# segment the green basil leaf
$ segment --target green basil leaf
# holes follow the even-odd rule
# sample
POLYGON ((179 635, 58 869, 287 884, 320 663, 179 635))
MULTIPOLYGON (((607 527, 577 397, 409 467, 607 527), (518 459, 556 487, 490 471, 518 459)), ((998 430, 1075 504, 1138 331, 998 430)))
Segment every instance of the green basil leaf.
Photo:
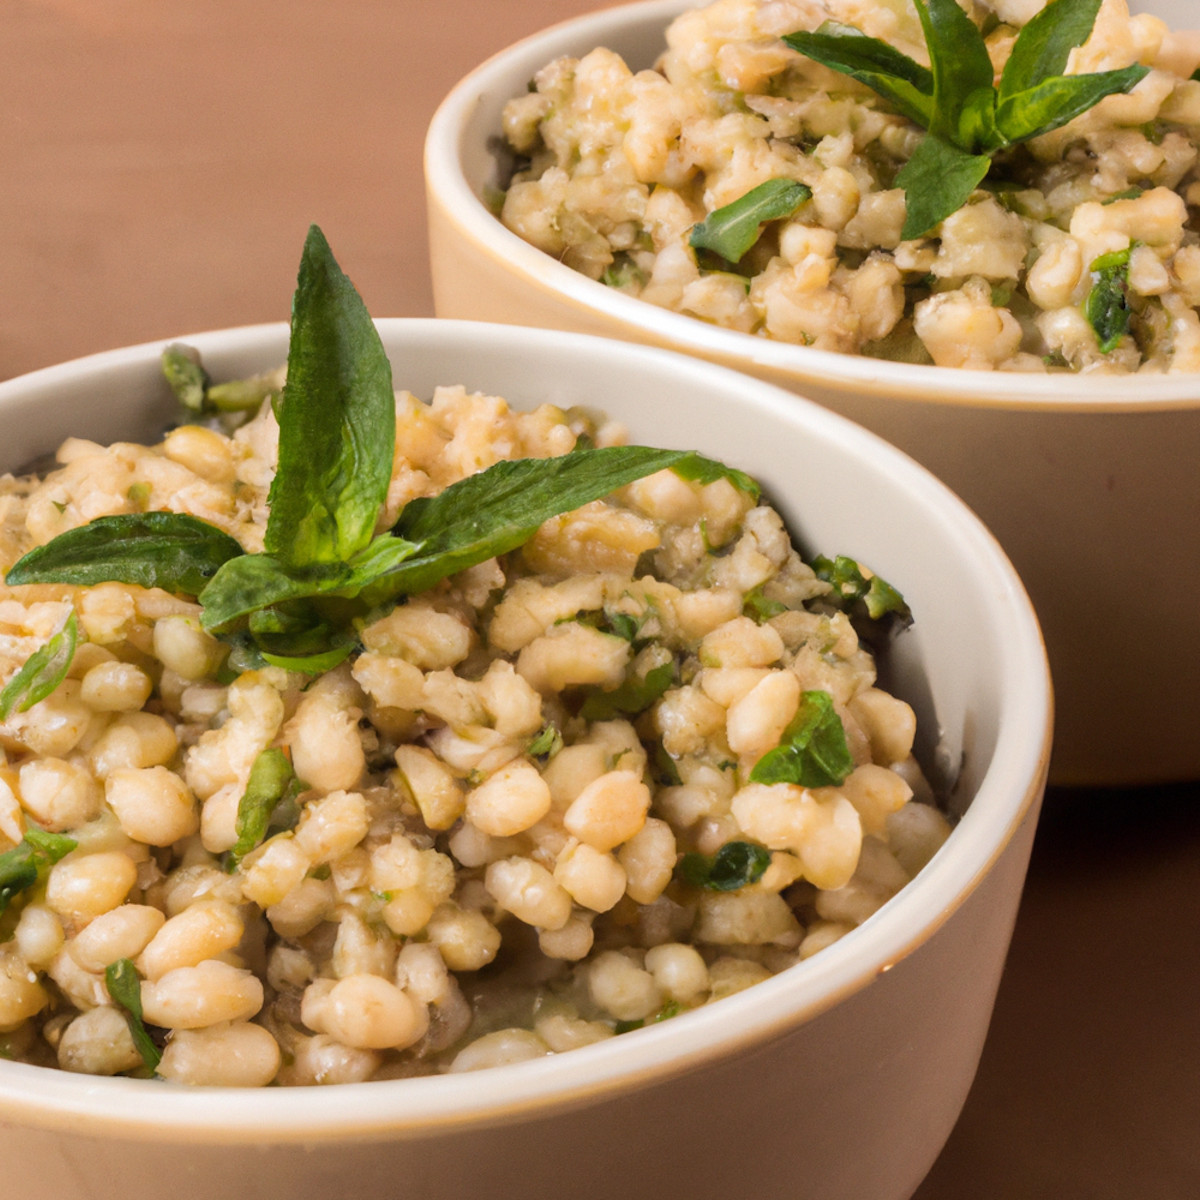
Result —
POLYGON ((739 490, 757 500, 761 493, 760 485, 750 476, 741 470, 729 467, 719 461, 708 458, 696 452, 691 452, 672 466, 672 470, 678 475, 686 480, 706 485, 715 482, 719 479, 727 479, 739 490))
POLYGON ((752 781, 767 784, 788 783, 806 787, 836 786, 844 781, 855 767, 846 742, 844 728, 828 691, 803 691, 796 714, 785 730, 779 746, 769 751, 755 764, 750 776, 752 781))
POLYGON ((763 225, 769 221, 789 217, 812 196, 811 189, 801 182, 776 177, 756 186, 735 201, 708 214, 704 221, 693 226, 688 243, 694 248, 710 250, 732 264, 739 262, 760 237, 763 225))
POLYGON ((1063 76, 1046 79, 1029 89, 1008 98, 998 107, 996 118, 997 129, 1009 143, 1026 140, 1061 127, 1110 94, 1127 92, 1149 72, 1147 67, 1136 65, 1117 70, 1092 74, 1063 76))
POLYGON ((222 565, 245 553, 235 538, 191 515, 166 512, 145 512, 101 517, 66 532, 27 553, 6 573, 5 582, 10 585, 52 582, 88 586, 111 581, 158 588, 178 594, 198 596, 222 565))
POLYGON ((620 717, 634 716, 646 710, 675 683, 675 663, 665 662, 651 669, 643 676, 630 675, 617 687, 608 691, 598 690, 589 692, 581 706, 579 716, 588 721, 605 721, 620 717))
POLYGON ((677 873, 683 881, 695 887, 713 891, 728 892, 739 890, 760 880, 772 861, 770 852, 759 844, 742 841, 733 841, 725 844, 712 856, 695 853, 684 854, 677 868, 677 873))
POLYGON ((176 397, 184 407, 193 412, 199 413, 203 410, 206 392, 209 382, 209 377, 201 362, 199 354, 194 348, 179 344, 172 344, 164 348, 161 355, 161 366, 164 376, 176 397))
POLYGON ((24 712, 51 694, 66 677, 73 659, 78 639, 78 626, 76 614, 72 608, 62 627, 51 636, 46 643, 32 654, 0 691, 0 720, 6 721, 13 711, 24 712))
POLYGON ((270 513, 264 543, 266 552, 284 564, 299 567, 344 562, 369 543, 390 483, 395 437, 395 405, 390 365, 372 320, 354 286, 341 271, 320 229, 313 225, 305 243, 294 300, 286 382, 279 411, 279 461, 269 496, 270 513))
POLYGON ((1102 0, 1052 0, 1023 26, 1014 42, 1002 73, 998 91, 1000 102, 1034 87, 1043 80, 1063 73, 1071 50, 1083 44, 1091 33, 1102 0))
POLYGON ((211 632, 225 631, 235 622, 274 605, 334 593, 350 579, 350 566, 336 563, 321 567, 291 568, 268 554, 241 555, 225 563, 199 595, 202 607, 201 624, 211 632))
POLYGON ((37 884, 43 870, 57 862, 77 846, 77 842, 68 836, 30 828, 16 846, 0 855, 0 913, 4 912, 12 900, 20 893, 37 884))
POLYGON ((1084 312, 1096 335, 1100 351, 1106 354, 1115 349, 1128 330, 1131 315, 1127 295, 1129 265, 1132 247, 1098 257, 1090 266, 1092 285, 1084 304, 1084 312))
POLYGON ((926 129, 933 120, 933 75, 929 70, 883 41, 870 37, 857 28, 827 20, 814 32, 799 31, 785 36, 783 40, 792 48, 823 65, 857 80, 873 90, 887 101, 900 113, 926 129))
POLYGON ((689 452, 635 446, 579 450, 553 458, 505 460, 451 485, 436 496, 417 499, 406 505, 391 533, 420 547, 416 554, 379 576, 381 594, 415 594, 466 568, 521 546, 533 536, 544 521, 576 509, 642 477, 672 466, 689 457, 689 452))
POLYGON ((143 1018, 140 980, 136 968, 130 959, 122 958, 108 965, 105 970, 105 980, 108 991, 115 1004, 124 1009, 134 1043, 146 1067, 155 1072, 161 1060, 161 1053, 147 1032, 143 1018))
POLYGON ((906 217, 901 236, 903 240, 911 240, 928 233, 943 220, 962 207, 989 170, 991 163, 989 155, 970 155, 949 142, 927 133, 896 178, 897 185, 904 188, 906 195, 906 217))
POLYGON ((269 748, 259 753, 251 767, 245 791, 239 802, 235 826, 237 840, 229 852, 228 865, 233 869, 262 842, 268 831, 272 814, 297 781, 290 762, 281 749, 269 748))
POLYGON ((930 132, 953 143, 969 154, 979 145, 963 127, 962 114, 970 99, 977 93, 991 94, 994 73, 986 45, 978 28, 955 0, 913 0, 922 26, 930 58, 933 81, 933 118, 927 126, 930 132))

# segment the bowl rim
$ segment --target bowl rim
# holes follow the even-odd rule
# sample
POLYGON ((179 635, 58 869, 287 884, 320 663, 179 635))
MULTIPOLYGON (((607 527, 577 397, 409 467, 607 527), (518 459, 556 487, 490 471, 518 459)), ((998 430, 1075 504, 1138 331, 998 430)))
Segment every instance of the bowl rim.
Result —
MULTIPOLYGON (((0 1120, 19 1125, 166 1141, 184 1137, 228 1144, 371 1140, 448 1132, 467 1126, 501 1124, 648 1084, 781 1036, 863 988, 922 946, 976 890, 1040 800, 1048 767, 1053 701, 1044 647, 1030 600, 1002 549, 974 514, 928 471, 872 433, 781 388, 668 351, 566 332, 430 318, 393 318, 376 321, 387 345, 433 347, 447 357, 477 351, 532 354, 548 349, 573 355, 621 355, 634 367, 688 381, 726 384, 746 403, 794 425, 798 432, 837 441, 872 461, 885 460, 889 473, 937 513, 940 536, 971 548, 1006 655, 997 684, 1000 701, 995 752, 969 807, 946 845, 903 891, 856 930, 815 956, 754 987, 651 1028, 562 1054, 474 1073, 336 1085, 336 1105, 324 1088, 251 1089, 178 1087, 151 1080, 98 1078, 0 1060, 0 1120)), ((0 412, 5 405, 104 373, 157 362, 164 345, 183 340, 206 356, 245 352, 269 361, 287 346, 288 325, 281 322, 164 339, 95 354, 0 382, 0 412)))
POLYGON ((770 373, 774 378, 846 392, 864 391, 943 405, 1048 412, 1112 413, 1186 409, 1200 405, 1200 374, 1044 374, 1010 371, 990 371, 893 362, 807 347, 731 330, 642 301, 588 278, 521 239, 494 216, 467 177, 463 153, 496 130, 478 131, 474 122, 484 99, 517 95, 540 66, 563 54, 579 55, 632 26, 665 27, 676 14, 703 6, 704 0, 638 0, 559 22, 494 54, 460 80, 442 100, 429 125, 423 152, 428 204, 436 206, 474 250, 487 255, 527 286, 621 328, 621 336, 666 346, 728 365, 770 373), (1087 381, 1076 396, 1066 380, 1087 381))

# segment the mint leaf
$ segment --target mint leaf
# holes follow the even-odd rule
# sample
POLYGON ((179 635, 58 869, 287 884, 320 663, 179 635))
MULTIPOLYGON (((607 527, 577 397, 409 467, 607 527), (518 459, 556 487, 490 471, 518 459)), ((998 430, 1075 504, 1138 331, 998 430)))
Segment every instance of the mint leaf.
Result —
POLYGON ((897 175, 896 183, 905 190, 906 215, 901 234, 902 240, 911 240, 930 232, 943 220, 962 207, 990 169, 992 159, 987 155, 971 155, 949 142, 928 133, 917 146, 912 156, 897 175))
POLYGON ((735 201, 712 212, 692 229, 688 243, 694 248, 710 250, 731 264, 739 262, 760 237, 763 225, 769 221, 789 217, 804 203, 811 198, 812 192, 804 183, 776 177, 756 186, 735 201))
POLYGON ((767 784, 788 783, 806 787, 835 786, 843 782, 855 766, 847 746, 844 728, 829 693, 822 690, 802 692, 796 714, 785 730, 779 746, 769 751, 755 764, 750 776, 752 781, 767 784))
POLYGON ((26 554, 6 573, 5 582, 11 586, 34 583, 56 582, 85 586, 114 581, 194 596, 199 594, 224 563, 245 553, 236 539, 204 521, 189 515, 163 511, 104 516, 65 532, 26 554))
POLYGON ((110 996, 117 1005, 125 1010, 126 1017, 135 1046, 141 1056, 146 1067, 155 1072, 161 1060, 161 1053, 146 1030, 143 1018, 140 978, 132 960, 123 957, 108 965, 105 970, 105 981, 110 996))
POLYGON ((241 555, 225 563, 199 595, 202 626, 212 632, 223 632, 239 620, 259 610, 291 601, 334 593, 350 579, 351 571, 346 564, 334 563, 318 568, 292 568, 268 554, 241 555))
POLYGON ((691 452, 672 465, 671 469, 683 479, 703 485, 708 485, 720 479, 727 479, 739 490, 757 500, 761 493, 761 487, 750 475, 738 469, 729 467, 717 460, 710 459, 696 452, 691 452))
POLYGON ((969 154, 978 147, 980 136, 991 122, 983 114, 992 108, 994 73, 984 40, 977 27, 955 0, 913 0, 921 23, 930 57, 933 80, 933 116, 927 127, 930 133, 945 139, 969 154), (987 97, 984 103, 975 97, 987 97))
POLYGON ((395 405, 390 365, 370 316, 356 290, 338 266, 320 229, 313 225, 306 240, 294 300, 286 382, 280 407, 279 461, 269 496, 270 513, 264 544, 266 552, 290 567, 344 562, 370 542, 390 483, 395 435, 395 405))
POLYGON ((1084 312, 1096 335, 1100 351, 1106 354, 1115 349, 1128 330, 1131 315, 1127 295, 1128 275, 1132 246, 1123 250, 1098 257, 1090 266, 1092 285, 1084 303, 1084 312))
POLYGON ((798 31, 782 38, 790 47, 821 64, 855 79, 869 87, 886 100, 900 113, 927 129, 933 118, 934 79, 931 71, 883 41, 870 37, 855 27, 826 20, 815 32, 798 31))
POLYGON ((997 129, 1009 143, 1027 140, 1058 128, 1092 107, 1100 100, 1111 94, 1128 91, 1148 73, 1149 68, 1135 65, 1123 69, 1100 73, 1063 76, 1047 79, 1035 86, 1002 101, 997 109, 996 120, 997 129))
POLYGON ((415 594, 468 567, 521 546, 533 536, 544 521, 576 509, 642 477, 688 459, 688 452, 631 446, 586 449, 546 459, 501 460, 483 471, 454 483, 436 496, 417 499, 405 506, 391 533, 420 547, 415 554, 378 575, 379 595, 415 594))
POLYGON ((1083 44, 1091 33, 1102 0, 1073 0, 1069 3, 1053 0, 1024 24, 1014 43, 1002 72, 998 93, 1000 102, 1032 88, 1049 77, 1062 75, 1071 50, 1083 44))
POLYGON ((13 711, 25 712, 50 695, 66 677, 73 659, 78 639, 78 626, 76 614, 72 608, 61 628, 52 635, 45 644, 33 653, 0 691, 0 720, 7 721, 13 711))
POLYGON ((695 853, 685 854, 678 865, 677 872, 680 879, 694 887, 721 892, 736 891, 760 880, 772 861, 770 852, 761 845, 743 841, 733 841, 725 844, 712 856, 695 853))
POLYGON ((18 845, 0 855, 0 913, 4 912, 12 900, 20 893, 36 885, 45 869, 59 861, 77 845, 77 841, 67 836, 30 827, 18 845))
POLYGON ((268 831, 272 815, 280 804, 293 791, 297 794, 304 788, 297 781, 290 762, 281 749, 269 748, 259 753, 252 764, 245 791, 239 802, 235 827, 237 839, 230 851, 227 865, 233 870, 254 849, 262 842, 268 831))

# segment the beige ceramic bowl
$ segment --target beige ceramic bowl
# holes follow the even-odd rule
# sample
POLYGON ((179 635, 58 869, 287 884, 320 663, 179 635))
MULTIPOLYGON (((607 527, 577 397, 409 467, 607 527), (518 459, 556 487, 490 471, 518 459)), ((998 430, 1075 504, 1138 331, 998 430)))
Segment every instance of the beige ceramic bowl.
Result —
MULTIPOLYGON (((493 217, 479 197, 497 178, 492 148, 505 100, 523 91, 536 70, 557 56, 608 46, 637 68, 650 66, 663 47, 663 29, 694 0, 651 0, 580 17, 513 46, 475 70, 449 94, 430 125, 425 158, 435 304, 439 316, 509 322, 588 332, 664 346, 748 372, 824 404, 884 436, 940 476, 984 519, 1010 555, 1032 596, 1046 635, 1059 709, 1051 779, 1059 783, 1104 785, 1200 777, 1200 625, 1195 600, 1200 586, 1200 377, 1081 378, 980 372, 883 362, 779 343, 723 329, 648 304, 589 280, 520 240, 493 217)), ((1191 0, 1145 0, 1157 15, 1196 22, 1191 0)))
MULTIPOLYGON (((602 405, 647 443, 697 448, 753 471, 776 501, 804 546, 859 555, 903 590, 917 616, 889 659, 887 680, 919 710, 926 763, 935 774, 954 780, 950 803, 964 814, 944 847, 913 883, 854 932, 808 961, 740 994, 648 1029, 569 1053, 478 1073, 312 1089, 190 1090, 159 1082, 87 1077, 0 1061, 0 1163, 21 1200, 115 1200, 159 1195, 175 1200, 337 1200, 379 1195, 390 1200, 725 1199, 750 1187, 763 1200, 904 1200, 931 1165, 958 1114, 977 1066, 1019 899, 1046 770, 1050 732, 1048 672, 1033 611, 1012 568, 983 526, 932 476, 867 432, 763 383, 660 351, 555 333, 456 322, 380 321, 398 384, 425 395, 439 382, 504 394, 513 404, 602 405)), ((68 433, 104 440, 154 436, 170 411, 153 344, 101 355, 0 384, 5 466, 13 466, 56 445, 68 433)), ((285 358, 288 331, 281 324, 190 338, 218 379, 272 366, 285 358)))

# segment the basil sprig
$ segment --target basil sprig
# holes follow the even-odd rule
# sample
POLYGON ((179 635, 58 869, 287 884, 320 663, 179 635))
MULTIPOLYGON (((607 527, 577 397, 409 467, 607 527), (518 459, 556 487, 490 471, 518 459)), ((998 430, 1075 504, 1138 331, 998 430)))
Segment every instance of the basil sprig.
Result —
POLYGON ((1090 264, 1091 286, 1084 303, 1084 312, 1095 334, 1101 352, 1106 354, 1114 350, 1128 331, 1131 313, 1127 293, 1130 260, 1133 246, 1100 256, 1090 264))
POLYGON ((73 659, 78 639, 78 626, 76 614, 72 608, 62 627, 51 636, 46 643, 32 654, 0 691, 0 720, 7 720, 14 710, 24 712, 51 694, 66 677, 73 659))
POLYGON ((724 843, 712 856, 698 853, 684 854, 677 867, 677 874, 682 881, 701 889, 724 892, 736 891, 760 880, 772 861, 770 852, 759 844, 742 841, 724 843))
POLYGON ((811 189, 798 181, 775 177, 755 187, 735 201, 708 214, 704 221, 694 225, 688 242, 693 248, 710 250, 729 263, 738 263, 758 240, 766 222, 791 216, 801 205, 811 198, 811 189))
MULTIPOLYGON (((203 627, 232 643, 239 663, 267 662, 314 675, 326 671, 358 648, 356 625, 381 605, 429 588, 452 574, 523 545, 550 518, 569 512, 660 469, 675 467, 688 478, 707 482, 726 476, 739 488, 758 490, 752 479, 695 453, 638 446, 580 448, 565 456, 499 462, 403 509, 393 529, 375 533, 390 485, 395 442, 395 405, 390 366, 373 322, 351 282, 341 271, 320 229, 313 225, 306 239, 293 306, 286 385, 276 408, 280 430, 278 468, 271 487, 263 553, 245 553, 234 539, 195 517, 157 512, 105 517, 60 536, 22 558, 5 576, 9 584, 51 582, 87 585, 113 580, 197 596, 203 627)), ((172 359, 190 389, 212 387, 172 359)))
POLYGON ((16 846, 0 855, 0 913, 4 912, 15 897, 38 883, 42 873, 76 847, 76 841, 65 835, 29 828, 16 846))
POLYGON ((244 553, 237 540, 207 522, 186 514, 154 511, 104 516, 67 531, 27 553, 5 574, 8 585, 55 582, 86 586, 113 581, 197 596, 225 562, 244 553))
POLYGON ((902 239, 921 237, 962 206, 991 169, 993 157, 1003 149, 1061 127, 1112 93, 1129 92, 1149 71, 1141 65, 1092 74, 1062 75, 1071 51, 1089 37, 1102 0, 1052 0, 1023 27, 1016 38, 997 87, 983 34, 955 0, 914 0, 932 66, 927 69, 885 42, 870 37, 855 27, 827 21, 815 32, 798 31, 783 38, 793 49, 868 86, 900 113, 928 131, 895 180, 906 192, 907 210, 902 239))
POLYGON ((125 1011, 127 1021, 134 1044, 147 1068, 154 1073, 160 1064, 162 1055, 145 1027, 142 1008, 140 979, 134 963, 129 958, 122 958, 108 965, 105 970, 105 981, 110 996, 116 1005, 125 1011))
POLYGON ((780 745, 769 751, 758 760, 750 774, 751 781, 765 784, 788 783, 806 787, 836 786, 842 783, 855 767, 847 745, 844 728, 828 691, 810 690, 802 693, 796 713, 781 737, 780 745))

